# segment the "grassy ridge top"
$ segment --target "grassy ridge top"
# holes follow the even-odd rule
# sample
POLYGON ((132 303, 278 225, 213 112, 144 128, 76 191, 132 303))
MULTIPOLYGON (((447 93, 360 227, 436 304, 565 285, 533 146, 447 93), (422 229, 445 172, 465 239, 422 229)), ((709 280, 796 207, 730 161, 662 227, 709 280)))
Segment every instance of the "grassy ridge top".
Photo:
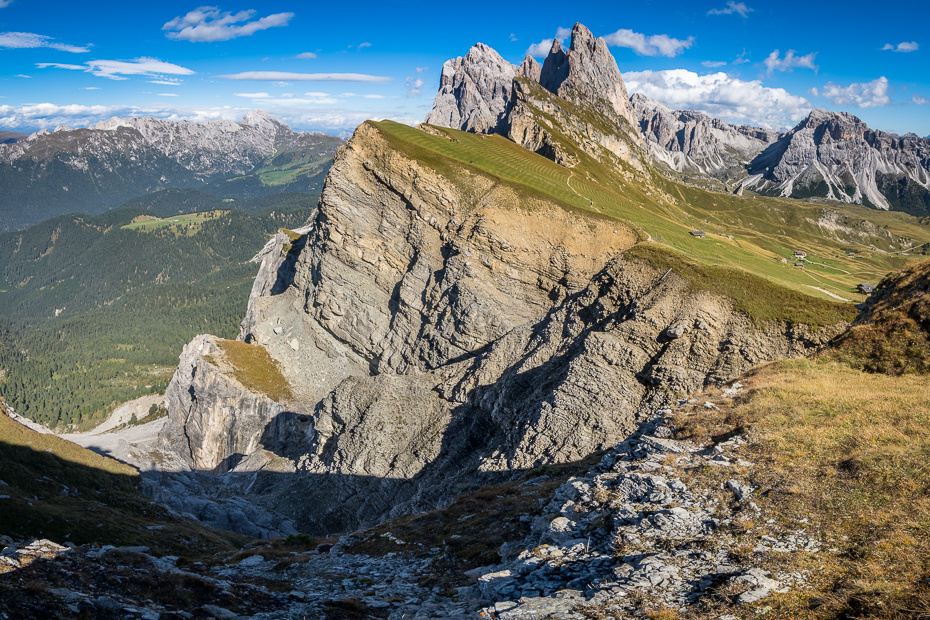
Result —
POLYGON ((291 399, 293 395, 289 383, 282 373, 277 361, 272 358, 265 348, 261 346, 248 344, 234 340, 218 340, 217 343, 221 349, 225 358, 232 368, 234 377, 249 390, 267 395, 271 399, 279 402, 291 399))
MULTIPOLYGON (((520 196, 545 198, 592 217, 606 217, 622 222, 663 247, 678 263, 727 268, 752 274, 776 287, 762 297, 776 298, 785 288, 803 296, 795 301, 804 306, 804 299, 846 303, 850 309, 841 311, 830 305, 832 315, 853 316, 852 305, 866 299, 855 288, 862 281, 878 282, 888 272, 902 268, 919 256, 905 241, 912 240, 914 246, 930 242, 930 230, 915 218, 901 214, 878 213, 846 205, 817 205, 784 199, 720 194, 674 183, 652 170, 613 169, 577 149, 578 164, 568 169, 499 136, 484 136, 433 126, 429 132, 392 122, 371 123, 393 148, 455 181, 474 173, 515 188, 520 196), (803 268, 795 267, 795 249, 809 254, 803 268), (689 233, 699 229, 709 234, 698 239, 689 233)), ((726 287, 726 282, 708 285, 719 276, 707 271, 701 282, 716 291, 726 287)), ((787 308, 782 317, 800 322, 809 312, 799 313, 787 308)), ((763 313, 755 313, 754 318, 766 318, 763 313)))

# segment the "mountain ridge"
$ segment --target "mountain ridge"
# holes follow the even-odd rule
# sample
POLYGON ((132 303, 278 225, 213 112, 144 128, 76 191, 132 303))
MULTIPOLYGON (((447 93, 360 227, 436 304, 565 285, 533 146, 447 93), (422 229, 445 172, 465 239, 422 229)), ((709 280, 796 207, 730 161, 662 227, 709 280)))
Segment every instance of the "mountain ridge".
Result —
POLYGON ((203 123, 175 122, 145 117, 103 120, 91 128, 58 127, 53 132, 42 130, 14 143, 0 145, 0 182, 7 190, 0 198, 0 231, 21 228, 57 215, 79 211, 95 215, 137 196, 172 187, 201 188, 225 198, 245 198, 286 191, 319 192, 333 152, 344 141, 326 135, 295 132, 262 109, 246 113, 242 123, 220 120, 203 123))

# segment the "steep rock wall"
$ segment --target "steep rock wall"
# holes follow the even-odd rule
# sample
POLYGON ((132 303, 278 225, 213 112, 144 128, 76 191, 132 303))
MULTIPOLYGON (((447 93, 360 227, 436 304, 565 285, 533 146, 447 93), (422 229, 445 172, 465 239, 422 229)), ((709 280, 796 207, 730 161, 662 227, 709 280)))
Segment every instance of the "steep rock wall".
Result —
MULTIPOLYGON (((407 512, 442 506, 475 481, 547 463, 574 461, 623 440, 640 420, 694 389, 733 377, 759 362, 806 354, 824 343, 838 331, 772 324, 760 329, 734 310, 727 299, 691 288, 683 278, 622 257, 638 238, 619 222, 571 211, 543 200, 522 196, 492 178, 460 170, 455 181, 401 152, 373 125, 365 124, 338 154, 326 183, 316 219, 294 266, 293 282, 284 292, 252 298, 242 338, 265 348, 278 362, 297 396, 278 412, 302 410, 268 437, 267 431, 275 406, 261 404, 240 385, 222 383, 202 359, 211 352, 207 344, 189 345, 193 361, 183 362, 168 392, 177 450, 212 452, 212 465, 221 454, 252 445, 292 464, 293 471, 259 477, 247 488, 256 501, 290 517, 300 530, 315 533, 341 531, 407 512), (237 390, 250 414, 230 417, 218 404, 228 384, 237 390), (206 429, 214 424, 241 438, 223 449, 206 429)), ((233 473, 247 475, 248 458, 233 473)), ((257 289, 272 292, 266 281, 257 289)))

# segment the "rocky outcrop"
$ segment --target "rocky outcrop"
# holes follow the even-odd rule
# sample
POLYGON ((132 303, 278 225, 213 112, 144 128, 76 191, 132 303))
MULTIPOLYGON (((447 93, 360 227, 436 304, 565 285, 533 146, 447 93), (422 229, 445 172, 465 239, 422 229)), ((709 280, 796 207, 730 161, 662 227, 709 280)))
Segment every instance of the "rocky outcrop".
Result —
POLYGON ((528 55, 517 70, 516 77, 525 77, 535 82, 539 82, 541 73, 541 68, 537 61, 533 57, 528 55))
MULTIPOLYGON (((496 51, 484 44, 478 43, 471 48, 466 56, 448 60, 443 65, 440 83, 440 89, 435 98, 433 108, 426 116, 426 123, 478 133, 494 133, 500 131, 506 123, 505 115, 510 99, 510 85, 517 72, 517 67, 503 59, 496 51)), ((533 70, 530 65, 525 70, 533 70)))
POLYGON ((802 198, 817 197, 869 205, 877 208, 901 210, 917 215, 930 214, 930 139, 904 138, 869 128, 865 123, 851 114, 818 109, 753 160, 749 166, 750 176, 743 187, 769 194, 802 198))
POLYGON ((292 426, 294 415, 281 404, 264 395, 251 392, 233 378, 231 369, 224 363, 224 354, 215 337, 201 334, 184 347, 178 367, 165 395, 165 402, 170 418, 159 436, 168 450, 179 457, 192 470, 222 473, 235 467, 242 458, 255 452, 260 448, 272 449, 285 443, 292 426))
POLYGON ((631 99, 638 126, 642 132, 650 155, 656 160, 679 172, 696 172, 724 178, 730 176, 741 178, 747 176, 744 167, 755 157, 778 139, 781 134, 756 127, 730 125, 696 111, 675 111, 664 104, 637 93, 631 99))
POLYGON ((208 339, 190 344, 169 391, 170 419, 177 422, 174 445, 196 467, 214 468, 231 454, 259 454, 257 462, 245 457, 231 474, 242 474, 280 458, 277 475, 260 475, 250 492, 257 502, 291 518, 302 532, 331 532, 449 503, 466 479, 575 460, 622 440, 642 417, 666 405, 674 395, 732 377, 759 362, 804 354, 826 341, 834 332, 779 325, 757 328, 720 296, 690 290, 686 280, 622 258, 638 237, 617 221, 587 216, 539 198, 518 195, 509 187, 473 171, 455 182, 393 148, 374 125, 365 124, 338 154, 326 183, 316 219, 296 263, 293 282, 283 293, 253 298, 242 338, 268 350, 292 385, 303 414, 280 418, 289 410, 220 377, 208 339), (223 440, 211 430, 222 427, 235 438, 223 440), (683 326, 677 339, 665 335, 671 326, 683 326), (247 415, 226 410, 241 406, 247 415))

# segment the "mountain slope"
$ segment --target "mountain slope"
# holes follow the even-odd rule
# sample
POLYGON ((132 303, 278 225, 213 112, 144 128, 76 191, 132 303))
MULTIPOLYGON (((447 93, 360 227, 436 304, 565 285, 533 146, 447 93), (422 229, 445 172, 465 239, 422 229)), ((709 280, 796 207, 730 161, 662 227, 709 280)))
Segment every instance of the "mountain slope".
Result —
POLYGON ((847 113, 814 110, 807 118, 752 160, 747 169, 751 176, 742 186, 767 194, 801 198, 816 197, 862 204, 885 210, 892 209, 921 216, 930 214, 930 140, 900 137, 871 129, 858 118, 847 113))
POLYGON ((332 155, 342 140, 324 135, 295 132, 262 110, 252 110, 240 122, 212 121, 202 124, 170 122, 151 118, 112 119, 87 129, 58 128, 55 132, 40 131, 16 143, 0 145, 0 185, 6 189, 0 200, 0 231, 19 229, 58 215, 80 211, 94 216, 140 195, 171 187, 199 188, 226 198, 245 198, 286 191, 319 192, 332 155))
POLYGON ((744 166, 780 137, 778 133, 747 126, 734 126, 695 111, 675 111, 664 104, 637 93, 631 97, 631 102, 651 155, 656 160, 679 172, 697 172, 726 180, 739 179, 746 177, 744 166))
MULTIPOLYGON (((232 338, 236 333, 258 265, 247 262, 277 229, 295 227, 307 220, 317 199, 313 196, 280 195, 291 199, 291 203, 271 205, 275 214, 251 215, 228 209, 155 220, 139 208, 125 208, 98 217, 62 216, 20 232, 0 234, 0 392, 20 414, 50 425, 97 422, 118 403, 164 389, 183 343, 206 328, 232 338)), ((163 196, 158 205, 169 206, 163 196)))

